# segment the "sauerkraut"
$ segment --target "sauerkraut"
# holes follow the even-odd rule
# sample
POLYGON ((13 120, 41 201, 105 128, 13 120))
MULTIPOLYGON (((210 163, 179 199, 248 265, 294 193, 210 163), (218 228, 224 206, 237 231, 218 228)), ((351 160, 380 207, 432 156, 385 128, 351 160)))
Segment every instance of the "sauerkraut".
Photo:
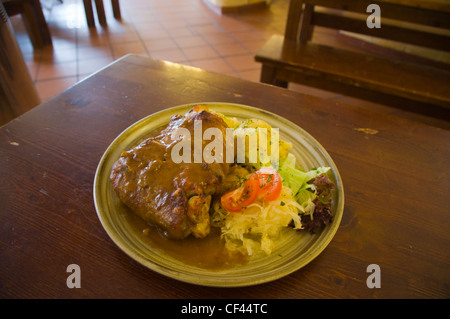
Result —
POLYGON ((294 198, 290 188, 283 186, 282 191, 278 199, 273 201, 268 202, 259 200, 248 206, 242 213, 230 213, 221 207, 220 202, 215 202, 213 206, 214 210, 212 217, 213 226, 220 227, 222 232, 222 236, 228 249, 234 251, 242 251, 251 256, 260 249, 267 254, 271 254, 274 244, 283 228, 293 225, 293 229, 302 229, 301 218, 299 214, 312 214, 314 211, 314 205, 311 201, 303 205, 299 204, 294 198))

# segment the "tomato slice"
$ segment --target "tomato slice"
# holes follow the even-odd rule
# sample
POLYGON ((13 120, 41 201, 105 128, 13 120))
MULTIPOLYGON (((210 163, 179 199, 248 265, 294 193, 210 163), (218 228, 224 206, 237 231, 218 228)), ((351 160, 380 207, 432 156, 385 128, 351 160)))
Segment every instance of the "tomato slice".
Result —
POLYGON ((272 201, 278 198, 282 189, 282 181, 280 176, 277 171, 271 168, 262 168, 251 175, 249 179, 244 182, 241 186, 234 190, 227 193, 221 197, 221 203, 223 208, 230 212, 240 212, 259 198, 266 201, 272 201))
POLYGON ((261 198, 266 201, 272 201, 278 198, 281 192, 282 188, 282 181, 280 176, 277 171, 271 168, 262 168, 253 174, 258 176, 259 183, 259 187, 258 198, 261 198))
POLYGON ((244 182, 241 186, 234 190, 227 193, 221 197, 221 203, 223 208, 230 212, 240 212, 255 201, 258 197, 259 185, 259 178, 253 174, 252 174, 249 179, 244 182))

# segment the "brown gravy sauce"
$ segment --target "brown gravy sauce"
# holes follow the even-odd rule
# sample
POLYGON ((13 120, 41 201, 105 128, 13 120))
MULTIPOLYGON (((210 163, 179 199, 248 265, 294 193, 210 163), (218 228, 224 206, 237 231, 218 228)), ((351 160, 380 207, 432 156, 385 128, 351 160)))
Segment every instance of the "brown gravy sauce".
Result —
POLYGON ((220 236, 220 229, 216 227, 211 227, 211 233, 206 237, 202 239, 198 239, 191 236, 181 240, 175 240, 169 239, 162 235, 157 227, 147 223, 126 207, 126 219, 137 236, 144 242, 150 246, 161 249, 168 255, 188 265, 197 267, 213 271, 219 271, 233 268, 239 265, 245 265, 249 259, 248 255, 228 250, 220 236))
MULTIPOLYGON (((239 265, 246 265, 250 257, 247 254, 231 251, 226 248, 223 240, 220 236, 220 229, 216 227, 211 227, 211 231, 209 235, 202 239, 198 239, 191 236, 181 240, 177 240, 169 239, 162 235, 158 228, 146 222, 124 205, 121 205, 125 212, 125 217, 135 234, 145 243, 154 248, 161 249, 168 255, 188 265, 197 267, 213 271, 217 271, 231 269, 239 265)), ((157 136, 167 126, 164 125, 145 136, 135 145, 137 145, 147 138, 157 136)))

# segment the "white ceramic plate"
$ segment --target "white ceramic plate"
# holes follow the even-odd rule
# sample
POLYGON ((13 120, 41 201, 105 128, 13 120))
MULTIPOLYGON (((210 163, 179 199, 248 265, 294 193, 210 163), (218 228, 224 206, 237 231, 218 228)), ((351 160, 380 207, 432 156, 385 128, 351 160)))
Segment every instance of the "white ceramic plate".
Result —
POLYGON ((341 178, 337 168, 325 149, 307 132, 288 120, 275 114, 250 106, 217 102, 209 102, 177 106, 156 113, 142 119, 123 131, 112 143, 105 152, 101 159, 96 172, 94 184, 94 201, 98 216, 105 230, 118 247, 136 261, 156 272, 181 281, 205 286, 232 287, 253 285, 276 280, 302 268, 320 254, 330 242, 338 229, 342 217, 344 205, 344 193, 341 178), (269 257, 263 254, 252 256, 247 264, 224 270, 210 270, 188 265, 170 256, 162 250, 152 247, 133 231, 123 216, 123 206, 113 190, 109 179, 112 166, 123 150, 129 150, 139 143, 144 137, 154 130, 168 123, 171 116, 178 114, 182 115, 198 104, 205 105, 209 108, 228 116, 236 117, 240 119, 257 118, 265 121, 275 128, 279 128, 280 138, 291 143, 292 147, 291 152, 297 157, 297 166, 306 170, 321 166, 331 167, 331 177, 336 186, 332 207, 334 213, 333 222, 321 231, 313 235, 306 232, 288 231, 269 257))

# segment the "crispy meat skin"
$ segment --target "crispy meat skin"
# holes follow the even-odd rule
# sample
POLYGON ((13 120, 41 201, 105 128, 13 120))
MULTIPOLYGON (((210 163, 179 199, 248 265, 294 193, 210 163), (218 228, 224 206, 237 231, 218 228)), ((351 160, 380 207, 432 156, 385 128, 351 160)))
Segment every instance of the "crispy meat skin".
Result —
MULTIPOLYGON (((145 140, 130 151, 124 151, 114 165, 110 176, 113 188, 121 201, 144 220, 159 227, 167 238, 181 239, 191 235, 198 238, 202 238, 209 234, 210 230, 209 210, 212 196, 220 195, 222 190, 222 182, 229 169, 229 164, 223 163, 194 163, 193 157, 191 163, 174 163, 171 158, 171 151, 174 145, 183 138, 174 133, 179 128, 186 128, 191 132, 192 150, 194 150, 194 120, 202 120, 202 132, 211 127, 220 129, 225 137, 225 130, 227 126, 221 118, 201 107, 196 107, 184 116, 177 115, 172 117, 170 122, 164 129, 145 140)), ((203 147, 209 142, 204 140, 203 147)))

